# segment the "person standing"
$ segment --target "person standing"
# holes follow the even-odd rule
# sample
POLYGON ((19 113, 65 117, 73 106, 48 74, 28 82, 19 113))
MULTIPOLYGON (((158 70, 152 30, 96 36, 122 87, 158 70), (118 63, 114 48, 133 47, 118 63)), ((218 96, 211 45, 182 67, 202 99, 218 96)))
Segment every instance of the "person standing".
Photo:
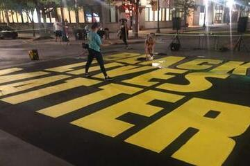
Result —
POLYGON ((103 57, 100 50, 100 46, 102 45, 101 39, 99 35, 97 33, 100 27, 98 23, 93 23, 92 27, 91 25, 91 30, 88 34, 87 37, 89 46, 88 51, 89 49, 89 53, 87 61, 85 68, 85 77, 90 77, 88 71, 91 65, 94 58, 96 59, 104 76, 105 80, 112 80, 112 78, 108 76, 106 70, 104 66, 104 62, 103 57))
POLYGON ((122 39, 125 45, 125 48, 128 49, 128 41, 127 43, 128 35, 128 29, 126 21, 122 21, 122 24, 120 30, 121 39, 122 39))
POLYGON ((67 19, 65 19, 65 28, 64 41, 68 43, 66 44, 69 44, 69 24, 67 19))
POLYGON ((59 38, 61 43, 62 39, 63 28, 62 23, 57 20, 59 19, 56 19, 53 25, 54 29, 54 31, 56 39, 55 41, 57 42, 58 37, 59 38))

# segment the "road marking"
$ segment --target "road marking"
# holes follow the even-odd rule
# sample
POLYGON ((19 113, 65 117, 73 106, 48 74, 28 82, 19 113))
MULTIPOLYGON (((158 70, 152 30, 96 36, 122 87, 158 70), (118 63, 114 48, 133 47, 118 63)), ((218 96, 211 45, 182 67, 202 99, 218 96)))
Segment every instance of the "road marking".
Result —
POLYGON ((187 93, 194 92, 198 92, 207 90, 213 86, 213 84, 205 78, 214 78, 225 79, 229 77, 229 75, 227 74, 221 74, 205 72, 195 72, 193 73, 189 73, 185 75, 185 78, 188 80, 189 84, 185 85, 179 84, 165 83, 157 87, 158 89, 162 89, 167 90, 178 92, 183 92, 187 93))
MULTIPOLYGON (((80 70, 76 70, 68 72, 66 73, 77 75, 83 75, 85 73, 85 69, 78 69, 80 70)), ((118 63, 114 63, 116 62, 112 63, 105 64, 105 67, 106 69, 114 67, 119 67, 124 66, 122 64, 118 63)), ((97 71, 100 70, 100 66, 99 65, 97 66, 90 67, 89 72, 97 71)))
POLYGON ((3 75, 9 74, 15 72, 20 71, 23 69, 21 68, 9 68, 11 69, 6 69, 0 70, 0 76, 3 75))
POLYGON ((212 72, 220 74, 225 74, 231 71, 232 71, 237 68, 242 64, 245 62, 234 61, 231 61, 227 62, 209 71, 212 72))
POLYGON ((201 70, 208 69, 212 67, 214 66, 212 65, 215 65, 219 64, 223 62, 222 60, 206 59, 196 59, 189 61, 181 64, 177 66, 179 69, 194 70, 201 70))
POLYGON ((240 66, 236 68, 233 72, 233 74, 240 75, 247 75, 247 71, 250 67, 250 63, 246 63, 246 64, 240 66))
POLYGON ((87 106, 98 102, 103 101, 107 99, 118 95, 119 94, 133 94, 141 90, 140 88, 136 88, 128 86, 121 85, 115 84, 111 84, 100 87, 101 91, 96 92, 85 96, 79 97, 75 99, 65 102, 55 105, 51 107, 40 110, 38 112, 45 115, 55 118, 83 108, 87 106))
POLYGON ((200 130, 190 140, 174 153, 172 157, 195 165, 222 165, 223 163, 232 151, 235 145, 235 141, 231 138, 243 134, 250 125, 250 107, 248 107, 232 104, 203 99, 197 98, 193 98, 175 110, 171 112, 137 133, 125 140, 127 142, 159 153, 172 143, 175 140, 185 131, 189 128, 194 128, 200 130), (214 118, 208 118, 203 116, 211 110, 218 111, 219 113, 218 117, 214 118))
POLYGON ((124 101, 94 113, 90 115, 71 122, 71 124, 94 131, 112 137, 114 137, 134 126, 135 125, 116 119, 123 115, 130 112, 136 114, 143 116, 149 117, 157 113, 163 109, 161 107, 153 106, 148 104, 149 102, 157 99, 158 100, 174 103, 179 100, 185 96, 183 96, 155 91, 150 90, 124 101))
POLYGON ((0 77, 0 84, 11 82, 16 81, 22 80, 35 77, 47 75, 50 73, 46 72, 32 72, 30 73, 15 74, 11 75, 5 75, 0 77))
POLYGON ((28 101, 47 96, 60 92, 75 88, 83 86, 89 86, 94 85, 99 83, 100 81, 90 79, 82 78, 75 78, 77 79, 72 79, 65 82, 67 83, 64 83, 57 85, 40 89, 18 95, 13 96, 1 99, 3 101, 12 104, 17 104, 28 101))
POLYGON ((62 75, 59 75, 55 76, 44 77, 41 79, 36 79, 25 81, 20 82, 6 85, 0 86, 0 90, 2 93, 1 92, 0 96, 2 96, 18 92, 30 89, 36 87, 48 84, 54 82, 71 77, 69 76, 62 75))
MULTIPOLYGON (((112 78, 113 77, 121 76, 134 73, 141 72, 148 70, 152 70, 152 67, 148 66, 139 67, 137 66, 132 66, 128 65, 130 66, 124 66, 116 69, 110 70, 112 71, 108 71, 108 76, 109 74, 112 78)), ((102 78, 103 76, 103 74, 101 73, 96 75, 92 76, 95 78, 102 78)))
POLYGON ((45 70, 48 71, 58 72, 62 73, 74 70, 75 67, 81 67, 79 66, 83 67, 85 64, 85 62, 79 62, 81 63, 77 63, 63 66, 55 67, 47 69, 45 70))

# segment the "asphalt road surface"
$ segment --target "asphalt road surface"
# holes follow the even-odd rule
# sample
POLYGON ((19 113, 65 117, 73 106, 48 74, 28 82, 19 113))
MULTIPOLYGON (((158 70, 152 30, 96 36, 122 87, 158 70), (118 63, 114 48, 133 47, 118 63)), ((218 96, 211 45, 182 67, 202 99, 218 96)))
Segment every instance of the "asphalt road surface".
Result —
MULTIPOLYGON (((105 56, 106 67, 110 76, 115 78, 112 82, 103 80, 103 76, 95 62, 90 70, 92 78, 83 78, 85 60, 74 58, 66 58, 18 67, 14 67, 0 70, 0 129, 20 139, 25 142, 73 165, 80 166, 148 166, 167 165, 171 166, 198 165, 216 166, 221 165, 230 166, 234 165, 241 166, 247 166, 250 162, 250 97, 250 78, 247 73, 250 66, 249 61, 235 61, 216 59, 176 56, 178 55, 156 56, 154 61, 139 61, 138 58, 145 56, 131 51, 105 56)), ((18 155, 13 152, 12 156, 18 155)))

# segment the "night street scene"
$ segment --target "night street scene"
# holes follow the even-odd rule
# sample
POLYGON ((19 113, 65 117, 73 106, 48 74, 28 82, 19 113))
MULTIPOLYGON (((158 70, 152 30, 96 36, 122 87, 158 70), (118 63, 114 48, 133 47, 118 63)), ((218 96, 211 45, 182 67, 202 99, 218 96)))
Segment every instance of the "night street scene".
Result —
POLYGON ((0 166, 250 166, 250 0, 0 0, 0 166))

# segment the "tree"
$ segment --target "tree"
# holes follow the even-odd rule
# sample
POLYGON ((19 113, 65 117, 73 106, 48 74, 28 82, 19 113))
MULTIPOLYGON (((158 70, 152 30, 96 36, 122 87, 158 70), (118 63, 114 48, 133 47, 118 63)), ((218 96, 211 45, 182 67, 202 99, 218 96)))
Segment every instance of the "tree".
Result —
POLYGON ((14 1, 16 0, 1 0, 0 3, 0 9, 4 11, 6 19, 6 20, 8 26, 10 22, 9 19, 9 10, 16 10, 18 8, 18 4, 14 1))
POLYGON ((196 9, 197 7, 194 0, 175 0, 174 3, 174 7, 180 11, 178 12, 183 12, 184 14, 184 23, 185 23, 184 27, 186 28, 187 24, 187 16, 190 16, 191 10, 192 9, 196 9))

